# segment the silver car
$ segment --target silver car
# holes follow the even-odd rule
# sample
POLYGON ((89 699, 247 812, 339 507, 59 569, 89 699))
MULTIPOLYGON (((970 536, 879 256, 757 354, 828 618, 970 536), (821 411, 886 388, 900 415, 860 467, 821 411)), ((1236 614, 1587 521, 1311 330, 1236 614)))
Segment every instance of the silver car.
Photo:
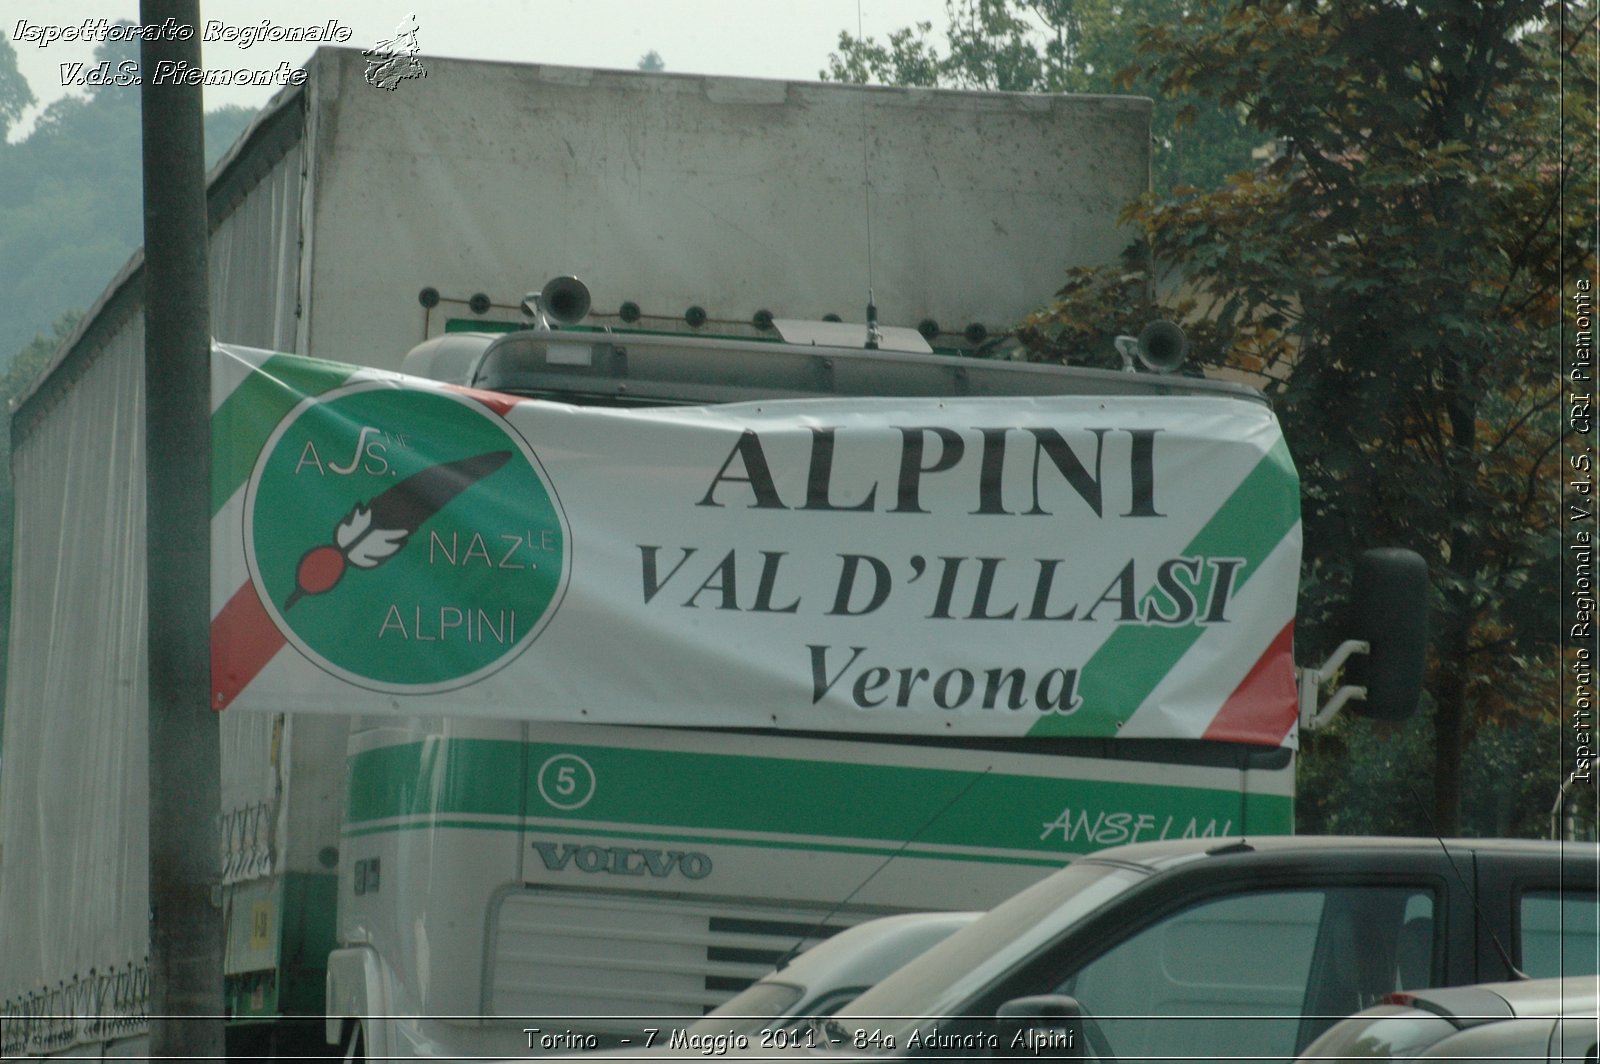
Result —
POLYGON ((1454 1060, 1531 1061, 1557 1064, 1595 1062, 1599 1035, 1600 976, 1584 976, 1561 979, 1538 979, 1392 994, 1390 1000, 1339 1022, 1310 1044, 1299 1058, 1301 1062, 1454 1060))

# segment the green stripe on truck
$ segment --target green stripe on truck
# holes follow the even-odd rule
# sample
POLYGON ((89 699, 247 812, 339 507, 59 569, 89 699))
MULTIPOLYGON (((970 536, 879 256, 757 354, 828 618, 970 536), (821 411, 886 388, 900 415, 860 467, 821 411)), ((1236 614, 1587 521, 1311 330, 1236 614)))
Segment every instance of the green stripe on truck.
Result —
MULTIPOLYGON (((894 765, 626 748, 460 739, 423 741, 367 751, 351 756, 346 834, 446 826, 509 829, 523 816, 539 819, 541 832, 553 821, 626 833, 634 825, 640 835, 728 832, 775 837, 775 845, 830 848, 896 845, 913 839, 920 849, 946 847, 1068 855, 1118 843, 1194 834, 1285 833, 1291 830, 1292 800, 1284 795, 1252 795, 1249 824, 1245 824, 1237 769, 1217 769, 1218 789, 1147 782, 1105 781, 894 765), (577 794, 589 794, 578 808, 563 809, 547 797, 557 782, 549 766, 577 763, 587 766, 577 794), (470 824, 463 817, 487 817, 497 822, 470 824)), ((1118 760, 1119 771, 1156 780, 1175 769, 1169 764, 1118 760)))

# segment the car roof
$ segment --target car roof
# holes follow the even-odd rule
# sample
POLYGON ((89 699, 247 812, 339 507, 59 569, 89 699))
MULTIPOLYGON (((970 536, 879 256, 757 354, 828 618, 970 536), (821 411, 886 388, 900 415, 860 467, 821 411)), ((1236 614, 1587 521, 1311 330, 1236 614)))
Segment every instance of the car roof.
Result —
POLYGON ((1153 872, 1208 856, 1280 855, 1287 856, 1390 853, 1447 852, 1452 856, 1471 854, 1553 854, 1572 847, 1554 840, 1367 836, 1281 836, 1265 835, 1229 838, 1199 838, 1133 843, 1096 851, 1078 859, 1139 867, 1153 872))
POLYGON ((1600 1009, 1600 975, 1561 978, 1533 979, 1401 992, 1389 995, 1382 1004, 1363 1010, 1337 1023, 1306 1048, 1299 1061, 1306 1062, 1354 1057, 1389 1059, 1541 1059, 1557 1022, 1568 1019, 1589 1028, 1600 1009), (1417 1023, 1418 1013, 1432 1014, 1440 1019, 1419 1027, 1417 1023))
POLYGON ((973 911, 907 913, 873 919, 846 929, 808 949, 767 978, 808 988, 862 986, 874 983, 939 941, 975 920, 981 913, 973 911))
POLYGON ((1394 1002, 1425 1010, 1465 1026, 1492 1019, 1535 1017, 1592 1017, 1600 1013, 1600 975, 1587 975, 1562 978, 1533 979, 1420 990, 1393 996, 1394 1002))

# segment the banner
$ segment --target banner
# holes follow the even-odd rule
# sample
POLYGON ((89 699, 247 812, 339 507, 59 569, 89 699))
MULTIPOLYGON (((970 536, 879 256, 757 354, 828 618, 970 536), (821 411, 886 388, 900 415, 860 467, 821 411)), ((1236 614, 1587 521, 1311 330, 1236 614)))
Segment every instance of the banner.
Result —
POLYGON ((427 715, 924 735, 1212 738, 1276 746, 1293 740, 1292 630, 1299 562, 1298 483, 1275 420, 1266 405, 1228 396, 818 399, 653 409, 581 407, 480 392, 292 356, 219 346, 213 372, 213 685, 217 710, 427 715))

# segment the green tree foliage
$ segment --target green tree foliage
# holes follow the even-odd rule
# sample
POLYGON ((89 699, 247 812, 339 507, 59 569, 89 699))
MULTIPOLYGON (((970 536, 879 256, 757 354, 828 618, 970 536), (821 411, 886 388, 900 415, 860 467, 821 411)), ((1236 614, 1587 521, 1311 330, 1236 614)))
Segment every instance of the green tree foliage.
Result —
POLYGON ((35 98, 27 82, 18 69, 15 49, 4 33, 0 31, 0 151, 2 151, 10 129, 20 118, 25 110, 34 104, 35 98))
MULTIPOLYGON (((1326 731, 1303 739, 1296 820, 1302 832, 1340 834, 1433 835, 1435 831, 1432 800, 1433 717, 1423 714, 1393 725, 1345 715, 1326 731)), ((1462 833, 1491 837, 1547 837, 1559 786, 1550 769, 1562 763, 1562 723, 1554 711, 1482 722, 1475 732, 1463 772, 1462 833)), ((1572 837, 1593 840, 1596 836, 1592 789, 1576 796, 1572 837)))
POLYGON ((1159 72, 1138 68, 1136 46, 1139 29, 1180 21, 1201 7, 1190 0, 947 0, 943 46, 932 41, 933 24, 927 21, 891 32, 884 42, 843 32, 822 78, 833 81, 1022 92, 1127 93, 1156 97, 1153 125, 1157 138, 1153 177, 1158 190, 1183 185, 1214 188, 1230 173, 1249 167, 1252 149, 1264 139, 1247 125, 1240 109, 1232 105, 1219 107, 1193 94, 1161 95, 1159 72))
POLYGON ((665 70, 665 62, 657 50, 651 49, 639 59, 637 66, 639 70, 647 72, 659 72, 665 70))
MULTIPOLYGON (((69 308, 88 306, 142 242, 142 192, 140 142, 140 95, 137 87, 108 85, 96 88, 87 97, 67 96, 49 105, 25 140, 0 147, 0 273, 7 281, 7 299, 0 306, 0 360, 15 352, 69 308)), ((212 162, 231 145, 252 115, 248 109, 234 107, 212 111, 206 115, 207 157, 212 162)), ((98 48, 94 61, 137 61, 137 43, 109 42, 98 48)), ((7 75, 6 59, 15 57, 8 42, 0 50, 0 122, 4 121, 6 99, 16 98, 14 83, 7 75)))
MULTIPOLYGON (((1579 57, 1594 53, 1594 20, 1577 3, 1553 0, 1206 0, 1185 22, 1152 26, 1141 35, 1143 62, 1171 93, 1197 95, 1243 112, 1260 136, 1283 147, 1277 159, 1216 189, 1148 198, 1127 213, 1146 238, 1148 259, 1071 277, 1058 302, 1028 323, 1037 358, 1069 358, 1105 347, 1110 330, 1133 328, 1127 313, 1191 316, 1202 357, 1269 380, 1303 477, 1307 583, 1298 630, 1302 658, 1316 659, 1334 644, 1352 556, 1362 547, 1400 544, 1424 554, 1434 580, 1429 764, 1434 825, 1445 834, 1460 829, 1467 745, 1479 728, 1556 714, 1561 440, 1560 338, 1564 311, 1563 273, 1593 275, 1596 85, 1579 57), (1150 299, 1156 282, 1144 260, 1173 269, 1164 308, 1150 299)), ((1544 790, 1553 799, 1561 767, 1552 760, 1544 790)))

